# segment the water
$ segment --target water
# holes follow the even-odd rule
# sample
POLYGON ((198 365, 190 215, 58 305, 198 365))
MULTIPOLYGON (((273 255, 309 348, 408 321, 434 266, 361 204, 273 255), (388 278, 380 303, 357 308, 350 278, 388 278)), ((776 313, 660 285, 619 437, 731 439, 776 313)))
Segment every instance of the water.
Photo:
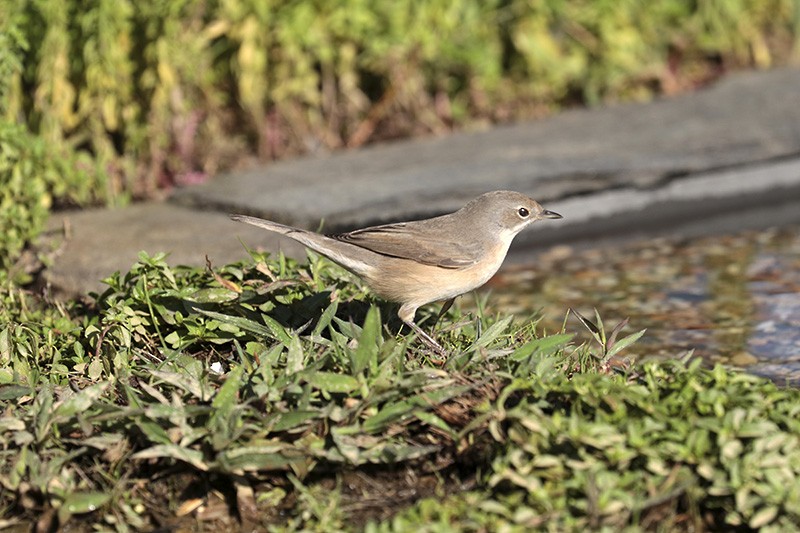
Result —
MULTIPOLYGON (((638 357, 678 357, 690 350, 710 363, 720 362, 740 367, 781 382, 800 383, 800 226, 689 239, 660 238, 621 245, 578 250, 562 245, 536 257, 535 264, 504 269, 490 284, 490 309, 524 315, 541 309, 545 317, 541 325, 549 331, 559 330, 567 309, 572 306, 590 318, 597 307, 608 329, 627 316, 631 319, 626 332, 647 328, 647 334, 626 353, 638 357)), ((569 331, 581 331, 578 322, 573 318, 569 331)))

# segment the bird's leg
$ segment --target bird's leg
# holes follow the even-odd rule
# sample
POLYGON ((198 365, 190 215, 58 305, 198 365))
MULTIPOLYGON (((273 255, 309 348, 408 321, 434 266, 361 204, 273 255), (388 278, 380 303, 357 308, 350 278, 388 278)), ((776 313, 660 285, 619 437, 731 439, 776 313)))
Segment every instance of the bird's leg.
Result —
POLYGON ((407 322, 406 324, 414 330, 417 334, 420 340, 440 356, 447 356, 448 354, 446 350, 432 337, 424 331, 418 326, 413 322, 407 322))
POLYGON ((444 356, 448 355, 445 349, 432 337, 424 331, 414 322, 414 318, 417 307, 407 304, 403 304, 398 311, 399 318, 415 332, 420 340, 439 355, 444 356))

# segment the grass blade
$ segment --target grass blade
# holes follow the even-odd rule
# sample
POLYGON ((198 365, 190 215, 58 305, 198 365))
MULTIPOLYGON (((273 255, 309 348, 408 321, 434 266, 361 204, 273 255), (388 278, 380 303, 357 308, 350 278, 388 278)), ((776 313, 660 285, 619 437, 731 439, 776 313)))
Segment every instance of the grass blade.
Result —
POLYGON ((377 353, 382 339, 380 313, 378 307, 372 305, 367 314, 359 339, 357 349, 351 352, 350 362, 351 364, 351 372, 355 374, 360 373, 370 365, 374 367, 377 363, 377 353))

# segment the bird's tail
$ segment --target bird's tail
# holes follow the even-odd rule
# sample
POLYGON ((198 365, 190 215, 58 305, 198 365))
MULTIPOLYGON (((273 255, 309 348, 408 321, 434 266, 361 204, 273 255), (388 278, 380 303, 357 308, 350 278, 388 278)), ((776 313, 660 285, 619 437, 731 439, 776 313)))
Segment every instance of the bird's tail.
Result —
POLYGON ((359 275, 369 274, 372 270, 372 266, 374 253, 352 244, 341 242, 326 236, 259 218, 245 215, 231 214, 230 218, 235 221, 242 222, 284 235, 293 239, 313 250, 324 255, 359 275))
POLYGON ((256 217, 238 214, 230 214, 229 216, 232 220, 245 223, 265 229, 274 232, 285 235, 297 231, 304 231, 292 227, 256 217))

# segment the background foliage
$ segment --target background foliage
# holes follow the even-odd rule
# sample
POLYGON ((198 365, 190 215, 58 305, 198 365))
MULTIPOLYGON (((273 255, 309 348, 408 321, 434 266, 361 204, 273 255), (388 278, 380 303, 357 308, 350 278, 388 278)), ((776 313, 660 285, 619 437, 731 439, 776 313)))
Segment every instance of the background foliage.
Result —
POLYGON ((715 69, 746 65, 766 66, 786 60, 798 33, 797 0, 618 0, 553 0, 532 2, 524 0, 458 0, 371 2, 364 0, 306 1, 267 0, 141 1, 119 0, 0 0, 0 112, 3 120, 22 124, 52 147, 89 152, 104 170, 91 178, 95 197, 111 200, 134 194, 151 194, 161 186, 189 182, 231 166, 248 154, 269 158, 321 148, 357 146, 374 139, 442 131, 480 121, 508 120, 540 113, 560 104, 644 97, 655 91, 671 92, 713 75, 715 69))

